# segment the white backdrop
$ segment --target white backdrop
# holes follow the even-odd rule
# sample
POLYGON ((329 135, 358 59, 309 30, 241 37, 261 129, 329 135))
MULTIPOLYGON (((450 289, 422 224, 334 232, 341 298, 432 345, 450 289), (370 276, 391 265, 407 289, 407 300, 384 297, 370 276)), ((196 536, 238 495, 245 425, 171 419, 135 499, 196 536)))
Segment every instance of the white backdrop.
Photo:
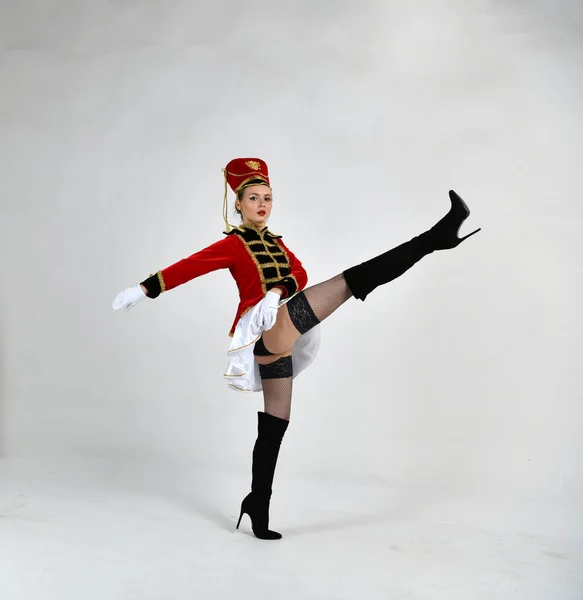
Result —
MULTIPOLYGON (((456 189, 473 211, 462 232, 481 226, 483 231, 452 251, 432 254, 395 282, 375 290, 364 303, 351 299, 322 324, 322 343, 317 361, 295 380, 291 423, 283 443, 276 477, 282 488, 290 478, 357 485, 363 496, 405 493, 412 512, 534 535, 579 538, 583 532, 581 322, 582 193, 583 11, 575 0, 520 3, 476 0, 235 2, 231 1, 4 1, 0 3, 0 191, 1 213, 0 383, 1 447, 4 460, 36 456, 54 465, 103 459, 125 477, 141 471, 153 487, 174 467, 194 475, 198 466, 247 481, 261 395, 229 391, 222 377, 238 296, 228 271, 214 272, 127 312, 112 312, 111 303, 118 291, 223 237, 221 168, 236 156, 260 156, 268 162, 275 196, 269 229, 280 234, 308 270, 310 286, 427 230, 449 208, 448 189, 456 189)), ((111 469, 95 476, 100 481, 113 477, 111 469)), ((237 224, 230 193, 229 219, 237 224)), ((239 496, 227 498, 236 511, 239 496)))

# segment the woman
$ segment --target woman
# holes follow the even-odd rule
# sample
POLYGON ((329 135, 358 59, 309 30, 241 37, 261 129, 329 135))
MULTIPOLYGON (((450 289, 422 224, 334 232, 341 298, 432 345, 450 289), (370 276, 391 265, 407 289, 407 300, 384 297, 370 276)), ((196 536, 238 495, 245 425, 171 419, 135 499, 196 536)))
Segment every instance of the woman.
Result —
POLYGON ((280 539, 283 535, 269 529, 269 511, 274 474, 281 442, 289 424, 293 379, 315 359, 319 345, 319 324, 352 296, 363 301, 375 288, 400 276, 423 257, 437 250, 454 248, 481 229, 476 230, 460 239, 456 233, 471 211, 454 191, 449 192, 451 207, 448 213, 428 231, 370 260, 354 266, 319 284, 306 288, 307 274, 301 263, 278 235, 272 234, 266 225, 272 210, 272 192, 266 162, 257 158, 239 158, 231 161, 224 170, 225 188, 223 209, 226 237, 119 293, 112 304, 113 310, 130 309, 146 297, 153 298, 188 281, 217 269, 228 268, 237 283, 240 299, 236 315, 229 334, 232 338, 225 375, 230 389, 243 392, 263 391, 265 412, 258 412, 258 434, 253 451, 251 492, 243 499, 237 529, 244 513, 249 515, 255 536, 261 539, 280 539), (227 219, 227 183, 236 194, 236 210, 243 220, 240 226, 231 229, 227 219))

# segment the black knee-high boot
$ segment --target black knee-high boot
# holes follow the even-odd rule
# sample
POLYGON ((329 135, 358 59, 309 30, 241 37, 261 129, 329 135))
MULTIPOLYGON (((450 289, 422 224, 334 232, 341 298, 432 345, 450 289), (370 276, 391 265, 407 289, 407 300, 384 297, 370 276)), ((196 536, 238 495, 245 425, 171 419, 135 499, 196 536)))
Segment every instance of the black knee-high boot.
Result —
POLYGON ((269 508, 275 469, 282 439, 290 421, 262 412, 258 412, 258 434, 253 452, 251 493, 246 496, 242 502, 240 515, 237 524, 238 530, 243 514, 248 514, 251 520, 253 533, 260 539, 279 539, 283 537, 280 533, 269 530, 269 508))
POLYGON ((436 250, 448 249, 456 247, 464 240, 478 232, 481 228, 476 230, 460 239, 457 234, 462 223, 470 214, 468 207, 458 194, 452 190, 448 193, 452 204, 449 212, 429 230, 405 243, 361 264, 352 267, 343 272, 347 284, 353 296, 363 301, 375 288, 400 276, 422 258, 436 250))

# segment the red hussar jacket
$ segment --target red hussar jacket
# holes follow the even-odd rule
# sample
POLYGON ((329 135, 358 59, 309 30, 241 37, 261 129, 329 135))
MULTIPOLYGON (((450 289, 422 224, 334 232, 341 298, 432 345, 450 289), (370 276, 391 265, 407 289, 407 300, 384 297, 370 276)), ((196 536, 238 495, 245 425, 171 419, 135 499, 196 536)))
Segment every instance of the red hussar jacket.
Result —
POLYGON ((254 227, 241 225, 225 233, 226 237, 152 275, 142 283, 148 291, 148 297, 155 298, 161 293, 172 289, 197 277, 219 269, 228 268, 238 287, 240 300, 235 318, 229 333, 232 338, 239 319, 250 309, 265 296, 266 292, 275 287, 282 288, 282 298, 288 297, 302 290, 307 283, 307 274, 301 263, 283 242, 280 235, 272 234, 266 226, 261 229, 254 227))

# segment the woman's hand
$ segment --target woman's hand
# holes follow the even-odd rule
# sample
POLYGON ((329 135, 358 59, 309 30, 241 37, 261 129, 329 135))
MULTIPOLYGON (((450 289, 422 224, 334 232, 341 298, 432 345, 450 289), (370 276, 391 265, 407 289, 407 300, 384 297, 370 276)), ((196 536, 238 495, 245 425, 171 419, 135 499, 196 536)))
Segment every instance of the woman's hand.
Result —
POLYGON ((118 294, 112 303, 112 307, 115 311, 125 307, 126 312, 127 312, 146 297, 144 290, 141 284, 136 284, 135 286, 127 288, 118 294))
POLYGON ((279 302, 281 298, 281 292, 270 290, 261 301, 257 315, 258 322, 257 324, 262 331, 269 330, 275 325, 279 306, 279 302))

